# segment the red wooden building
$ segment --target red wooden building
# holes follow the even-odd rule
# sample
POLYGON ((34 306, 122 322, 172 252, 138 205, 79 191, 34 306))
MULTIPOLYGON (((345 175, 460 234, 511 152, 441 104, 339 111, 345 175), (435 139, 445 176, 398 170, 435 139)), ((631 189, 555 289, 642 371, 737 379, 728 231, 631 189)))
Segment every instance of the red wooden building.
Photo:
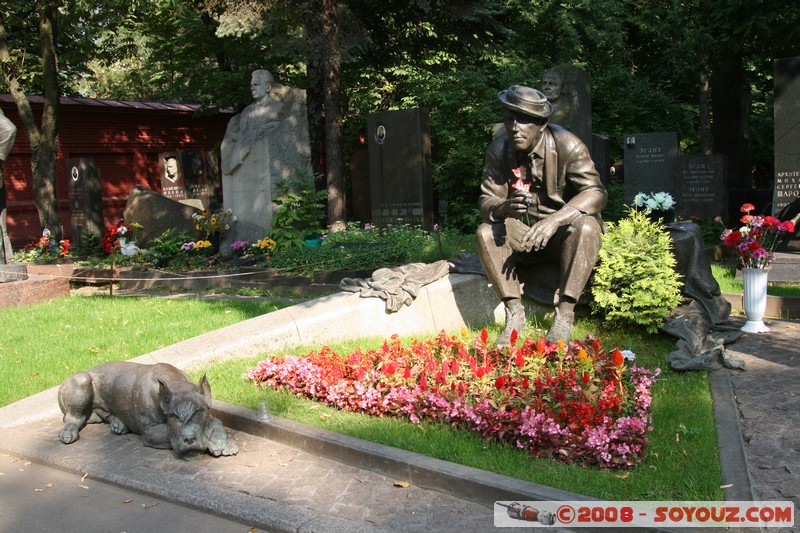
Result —
MULTIPOLYGON (((187 104, 104 100, 62 97, 59 130, 60 144, 56 172, 56 182, 61 220, 65 237, 72 239, 68 160, 78 158, 90 158, 100 175, 103 223, 107 228, 121 218, 131 188, 139 184, 161 193, 160 153, 181 151, 210 152, 217 150, 233 112, 223 111, 204 116, 197 113, 199 106, 187 104)), ((10 94, 0 94, 0 109, 18 128, 15 146, 3 166, 8 205, 7 230, 15 251, 39 238, 42 231, 33 199, 30 143, 10 94)), ((43 97, 31 96, 29 100, 38 122, 43 105, 43 97)), ((221 183, 209 183, 210 188, 221 190, 221 183)))

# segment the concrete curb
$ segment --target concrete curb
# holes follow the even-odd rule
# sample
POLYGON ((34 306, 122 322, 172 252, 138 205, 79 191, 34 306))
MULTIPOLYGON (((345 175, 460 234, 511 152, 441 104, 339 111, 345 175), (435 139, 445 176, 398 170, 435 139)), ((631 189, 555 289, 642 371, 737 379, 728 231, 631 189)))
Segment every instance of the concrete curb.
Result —
POLYGON ((258 422, 255 410, 215 401, 213 412, 226 426, 245 433, 259 436, 332 459, 338 462, 373 471, 393 478, 407 481, 415 486, 444 493, 492 508, 494 500, 506 500, 553 501, 557 500, 596 501, 594 498, 461 465, 388 446, 371 442, 277 417, 269 422, 258 422))
POLYGON ((739 422, 738 411, 729 377, 725 370, 715 370, 710 372, 709 379, 714 408, 714 415, 716 423, 721 471, 724 485, 723 493, 726 501, 754 501, 748 463, 739 422))

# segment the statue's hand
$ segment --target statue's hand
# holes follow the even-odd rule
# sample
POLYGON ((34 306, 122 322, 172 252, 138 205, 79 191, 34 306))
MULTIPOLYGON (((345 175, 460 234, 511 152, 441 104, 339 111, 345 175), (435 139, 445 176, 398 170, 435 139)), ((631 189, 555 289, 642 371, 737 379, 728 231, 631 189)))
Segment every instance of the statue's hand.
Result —
POLYGON ((545 248, 549 241, 559 228, 560 224, 556 217, 550 216, 535 223, 526 233, 522 240, 522 246, 528 251, 537 251, 545 248))
POLYGON ((511 215, 520 215, 526 213, 528 208, 531 204, 532 198, 532 194, 523 190, 514 190, 514 191, 508 201, 509 207, 509 211, 511 215))

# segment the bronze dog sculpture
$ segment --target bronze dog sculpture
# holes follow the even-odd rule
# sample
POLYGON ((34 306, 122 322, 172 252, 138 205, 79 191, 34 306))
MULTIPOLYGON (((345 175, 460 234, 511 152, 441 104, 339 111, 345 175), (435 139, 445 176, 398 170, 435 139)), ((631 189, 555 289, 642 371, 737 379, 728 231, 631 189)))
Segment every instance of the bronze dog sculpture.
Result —
POLYGON ((211 390, 205 374, 198 384, 193 383, 185 373, 171 365, 162 363, 149 365, 127 362, 109 362, 68 377, 59 388, 58 399, 65 424, 58 437, 65 445, 79 440, 79 433, 87 423, 108 422, 113 433, 120 435, 132 432, 140 435, 145 446, 163 449, 172 449, 178 456, 185 457, 202 454, 207 450, 213 456, 237 454, 239 446, 236 440, 228 436, 220 421, 209 414, 211 402, 211 390))

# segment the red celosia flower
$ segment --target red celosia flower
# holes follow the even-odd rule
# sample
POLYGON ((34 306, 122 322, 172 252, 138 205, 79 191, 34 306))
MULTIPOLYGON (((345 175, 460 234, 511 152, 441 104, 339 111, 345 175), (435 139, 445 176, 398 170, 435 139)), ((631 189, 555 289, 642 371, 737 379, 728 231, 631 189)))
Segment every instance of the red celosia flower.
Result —
POLYGON ((516 366, 521 368, 522 366, 523 368, 525 364, 525 360, 522 351, 518 351, 516 355, 516 366))
POLYGON ((420 382, 419 383, 420 389, 424 391, 428 389, 427 379, 426 378, 426 374, 422 373, 424 374, 421 374, 420 382))
POLYGON ((612 352, 612 358, 614 365, 614 366, 619 367, 618 368, 622 366, 624 362, 624 358, 622 353, 621 352, 618 348, 615 348, 612 352))
POLYGON ((480 335, 481 342, 484 344, 486 344, 488 340, 488 333, 486 329, 487 328, 483 328, 480 335))
POLYGON ((582 382, 585 384, 589 382, 590 380, 589 374, 586 372, 584 372, 582 378, 582 382))
POLYGON ((405 379, 409 379, 411 376, 411 367, 407 365, 404 371, 404 377, 405 379))
POLYGON ((499 376, 495 381, 495 388, 500 389, 504 388, 508 380, 509 379, 505 376, 499 376))
POLYGON ((516 329, 513 329, 510 338, 510 342, 512 346, 515 345, 518 339, 518 333, 516 329))
POLYGON ((478 378, 482 378, 485 374, 486 370, 485 371, 485 367, 481 366, 482 367, 478 367, 476 371, 476 375, 478 378))

